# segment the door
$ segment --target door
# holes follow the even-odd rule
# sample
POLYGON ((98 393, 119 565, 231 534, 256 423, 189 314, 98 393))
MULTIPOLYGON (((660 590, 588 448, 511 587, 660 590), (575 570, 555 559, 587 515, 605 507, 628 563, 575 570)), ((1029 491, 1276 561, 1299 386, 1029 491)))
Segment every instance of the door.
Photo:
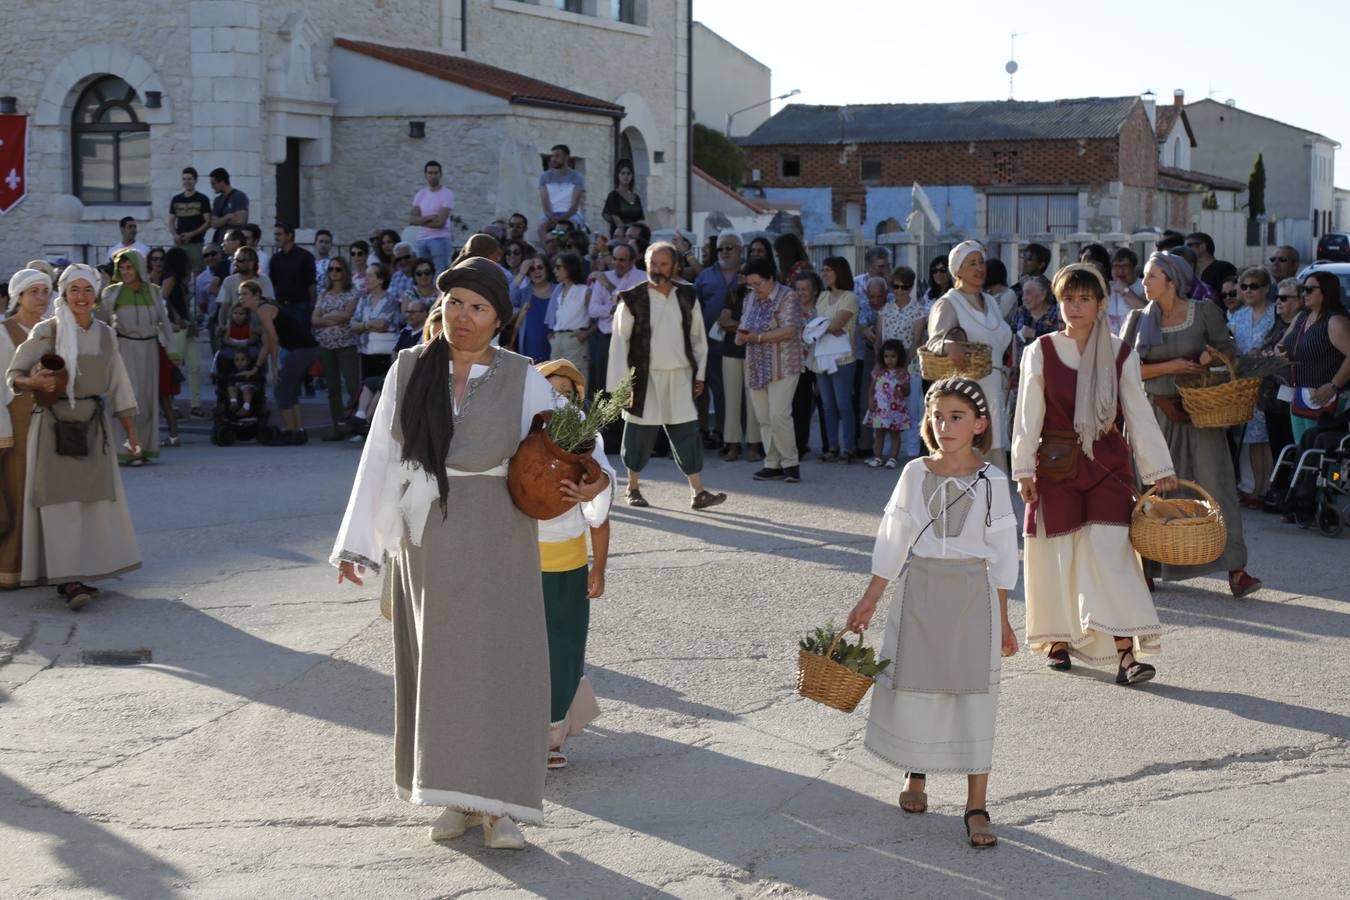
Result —
POLYGON ((286 138, 286 159, 276 167, 276 216, 279 221, 287 222, 293 227, 300 227, 300 155, 301 139, 286 138))

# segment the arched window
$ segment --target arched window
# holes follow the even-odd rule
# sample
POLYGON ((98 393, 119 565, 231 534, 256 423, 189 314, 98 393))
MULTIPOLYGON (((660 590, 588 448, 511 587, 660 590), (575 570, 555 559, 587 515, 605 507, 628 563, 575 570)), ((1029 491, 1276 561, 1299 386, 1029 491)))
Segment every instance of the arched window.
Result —
POLYGON ((1172 150, 1172 168, 1181 168, 1181 156, 1182 148, 1181 137, 1174 138, 1172 150))
POLYGON ((75 104, 71 126, 71 139, 73 170, 73 191, 85 204, 144 204, 150 201, 149 180, 150 146, 149 125, 144 122, 144 108, 134 89, 123 80, 114 76, 102 76, 86 87, 75 104))

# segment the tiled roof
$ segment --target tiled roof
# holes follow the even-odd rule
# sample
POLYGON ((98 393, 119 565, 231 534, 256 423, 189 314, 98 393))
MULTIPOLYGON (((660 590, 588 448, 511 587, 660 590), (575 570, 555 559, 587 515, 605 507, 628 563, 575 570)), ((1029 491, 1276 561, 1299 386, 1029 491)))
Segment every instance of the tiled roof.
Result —
POLYGON ((1168 106, 1157 109, 1156 116, 1155 133, 1157 141, 1162 144, 1174 126, 1179 115, 1191 146, 1196 147, 1197 143, 1194 134, 1184 110, 1174 106, 1168 106))
POLYGON ((625 111, 623 106, 494 66, 421 48, 399 48, 338 37, 334 42, 336 46, 433 77, 465 86, 477 91, 506 99, 512 103, 571 108, 613 116, 622 116, 625 111))
POLYGON ((1008 101, 908 104, 872 104, 843 107, 790 104, 758 127, 754 132, 738 141, 743 146, 863 143, 926 143, 964 141, 1004 141, 1115 138, 1138 100, 1138 96, 1107 98, 1086 98, 1042 102, 1008 101))
POLYGON ((711 187, 735 201, 743 205, 756 213, 765 213, 770 211, 769 207, 753 199, 740 194, 729 187, 697 166, 691 166, 692 173, 696 177, 701 179, 711 187))
POLYGON ((1247 184, 1239 181, 1207 173, 1159 166, 1158 171, 1160 187, 1171 190, 1191 190, 1196 185, 1202 185, 1211 189, 1240 192, 1247 190, 1247 184))

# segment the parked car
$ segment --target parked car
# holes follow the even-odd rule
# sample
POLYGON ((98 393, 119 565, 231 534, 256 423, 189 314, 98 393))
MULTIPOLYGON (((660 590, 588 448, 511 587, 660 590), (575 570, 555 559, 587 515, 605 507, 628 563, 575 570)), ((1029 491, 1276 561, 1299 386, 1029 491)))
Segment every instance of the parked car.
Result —
POLYGON ((1316 261, 1339 262, 1350 262, 1350 233, 1340 232, 1327 232, 1318 240, 1316 255, 1316 261))
POLYGON ((1328 262, 1320 260, 1307 266, 1300 270, 1297 277, 1302 280, 1311 272, 1319 271, 1328 272, 1335 275, 1341 283, 1343 297, 1350 297, 1350 261, 1344 262, 1328 262))

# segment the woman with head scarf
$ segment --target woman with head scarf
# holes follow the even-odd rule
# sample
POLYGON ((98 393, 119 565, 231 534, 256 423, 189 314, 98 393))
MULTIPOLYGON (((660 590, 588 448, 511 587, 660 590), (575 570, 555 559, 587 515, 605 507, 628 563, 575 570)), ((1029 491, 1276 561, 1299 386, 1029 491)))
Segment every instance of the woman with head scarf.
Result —
POLYGON ((1152 678, 1156 670, 1137 658, 1160 652, 1162 631, 1138 557, 1129 540, 1129 523, 1134 503, 1132 458, 1144 481, 1169 490, 1177 485, 1168 448, 1144 393, 1139 358, 1128 344, 1110 334, 1106 313, 1109 290, 1097 264, 1077 263, 1059 270, 1053 283, 1066 328, 1035 338, 1023 353, 1012 444, 1012 471, 1026 505, 1024 565, 1027 608, 1027 645, 1033 652, 1046 654, 1049 667, 1067 672, 1073 656, 1090 665, 1118 664, 1117 684, 1135 684, 1152 678))
MULTIPOLYGON (((31 393, 15 393, 6 385, 0 387, 0 588, 10 588, 19 585, 21 564, 21 546, 27 439, 34 412, 35 401, 31 393)), ((8 282, 9 304, 6 317, 0 325, 0 367, 7 371, 17 349, 27 338, 35 325, 48 315, 51 301, 52 281, 49 274, 35 268, 24 268, 15 273, 8 282)))
MULTIPOLYGON (((365 569, 378 570, 392 558, 402 583, 392 592, 395 666, 395 783, 401 797, 413 803, 447 808, 431 829, 432 840, 448 840, 481 822, 487 846, 520 849, 525 841, 512 820, 541 822, 549 708, 549 657, 536 522, 514 506, 506 483, 507 465, 538 413, 555 408, 557 394, 529 360, 491 343, 512 312, 506 278, 494 261, 469 257, 439 275, 445 331, 424 345, 401 351, 387 374, 331 560, 343 580, 360 584, 365 569)), ((609 487, 608 478, 560 488, 567 500, 588 503, 609 487)))
POLYGON ((78 609, 100 592, 85 582, 120 574, 140 567, 139 552, 115 457, 111 416, 117 416, 128 437, 130 453, 140 455, 137 427, 137 400, 111 327, 96 319, 98 273, 87 265, 72 265, 62 272, 54 316, 36 324, 7 366, 6 385, 13 394, 40 394, 24 450, 27 474, 23 500, 21 585, 58 584, 60 595, 71 609, 78 609))
POLYGON ((118 451, 118 460, 134 467, 159 457, 160 447, 158 424, 161 372, 160 348, 169 349, 173 341, 169 319, 159 287, 149 282, 144 259, 137 250, 127 249, 118 252, 112 259, 114 281, 104 289, 97 311, 100 320, 112 326, 117 336, 117 345, 136 396, 136 433, 144 443, 143 456, 134 456, 123 448, 118 451))
POLYGON ((1003 317, 998 301, 983 290, 986 279, 985 249, 978 241, 968 240, 956 245, 949 253, 947 267, 955 281, 954 286, 934 303, 928 317, 928 332, 930 339, 958 326, 964 331, 968 342, 987 345, 991 348, 992 372, 978 381, 990 405, 992 448, 987 455, 1000 468, 1007 469, 1008 421, 1006 406, 1008 387, 1008 371, 1003 365, 1004 354, 1012 340, 1011 328, 1003 317))
POLYGON ((1224 428, 1196 428, 1181 404, 1176 381, 1178 376, 1197 375, 1218 361, 1207 348, 1214 348, 1233 359, 1237 345, 1228 329, 1224 311, 1210 300, 1189 300, 1194 284, 1194 267, 1178 254, 1154 252, 1145 265, 1143 282, 1149 304, 1128 314, 1120 334, 1139 354, 1144 386, 1168 446, 1177 476, 1200 484, 1219 502, 1227 529, 1227 545, 1222 555, 1209 566, 1164 566, 1150 561, 1145 568, 1149 576, 1177 580, 1193 577, 1221 567, 1227 571, 1230 590, 1234 597, 1243 597, 1261 588, 1261 582, 1246 573, 1247 554, 1234 469, 1224 428))

